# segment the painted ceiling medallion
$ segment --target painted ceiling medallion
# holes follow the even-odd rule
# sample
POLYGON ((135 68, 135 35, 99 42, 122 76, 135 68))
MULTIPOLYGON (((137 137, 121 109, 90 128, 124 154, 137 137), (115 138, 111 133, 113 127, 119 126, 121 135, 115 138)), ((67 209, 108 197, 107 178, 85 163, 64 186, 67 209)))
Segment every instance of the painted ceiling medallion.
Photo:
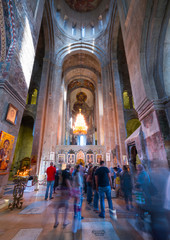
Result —
POLYGON ((86 12, 91 11, 97 8, 101 1, 102 0, 65 0, 66 3, 74 10, 80 12, 86 12))

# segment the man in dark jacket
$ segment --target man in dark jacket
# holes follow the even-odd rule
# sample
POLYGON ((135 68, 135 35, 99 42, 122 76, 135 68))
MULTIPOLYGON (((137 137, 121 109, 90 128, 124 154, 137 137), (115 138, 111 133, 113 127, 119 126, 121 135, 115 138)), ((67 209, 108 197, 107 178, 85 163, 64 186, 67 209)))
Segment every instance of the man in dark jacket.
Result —
POLYGON ((109 207, 110 217, 113 218, 117 215, 114 216, 115 212, 113 209, 113 206, 111 196, 111 189, 112 183, 109 169, 108 168, 104 166, 104 161, 101 161, 100 163, 100 167, 96 170, 95 175, 96 189, 97 193, 99 189, 100 203, 101 208, 101 212, 98 217, 105 218, 105 202, 104 204, 105 197, 105 193, 106 195, 109 207))

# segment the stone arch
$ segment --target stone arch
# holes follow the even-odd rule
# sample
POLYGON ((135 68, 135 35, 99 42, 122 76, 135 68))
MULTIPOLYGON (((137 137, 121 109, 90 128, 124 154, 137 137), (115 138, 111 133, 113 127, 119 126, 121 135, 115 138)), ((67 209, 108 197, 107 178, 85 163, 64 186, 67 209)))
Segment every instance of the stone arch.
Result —
POLYGON ((53 60, 54 58, 54 32, 53 27, 54 29, 51 13, 52 15, 50 8, 51 7, 49 1, 46 1, 45 3, 43 19, 42 20, 42 24, 44 31, 47 34, 44 34, 45 42, 45 58, 53 60), (50 28, 48 27, 51 26, 50 28))
POLYGON ((159 73, 162 74, 163 72, 163 81, 164 85, 165 93, 169 98, 170 94, 170 79, 169 81, 170 71, 169 67, 170 63, 169 61, 170 57, 170 16, 170 2, 169 2, 165 16, 163 23, 163 29, 162 29, 159 43, 158 54, 159 58, 158 59, 158 67, 160 64, 159 73), (161 54, 161 46, 163 46, 163 50, 161 54), (163 63, 163 67, 162 65, 163 63), (163 69, 160 69, 161 68, 163 69))
POLYGON ((163 48, 165 36, 165 31, 167 28, 167 12, 169 12, 170 4, 168 0, 162 1, 160 0, 155 3, 154 1, 147 2, 146 7, 146 12, 144 20, 142 36, 141 41, 140 58, 141 66, 141 71, 145 85, 150 87, 148 94, 149 98, 151 99, 162 98, 166 96, 165 91, 163 77, 162 73, 163 69, 162 61, 163 59, 163 48), (158 20, 159 17, 159 22, 158 20))
POLYGON ((102 65, 107 62, 106 57, 106 55, 100 47, 95 45, 95 47, 92 43, 88 43, 83 41, 84 42, 79 42, 67 45, 65 45, 61 50, 60 48, 58 52, 56 52, 56 55, 55 62, 61 66, 63 65, 64 61, 72 55, 76 54, 77 53, 85 53, 91 56, 92 56, 102 65))

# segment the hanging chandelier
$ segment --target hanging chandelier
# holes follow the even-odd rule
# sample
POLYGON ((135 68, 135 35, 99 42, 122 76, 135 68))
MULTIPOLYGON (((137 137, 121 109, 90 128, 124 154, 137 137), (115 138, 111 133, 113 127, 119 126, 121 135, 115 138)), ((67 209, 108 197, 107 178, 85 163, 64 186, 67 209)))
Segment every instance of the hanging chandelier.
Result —
POLYGON ((79 135, 83 135, 87 134, 87 130, 88 126, 87 128, 86 123, 84 117, 81 113, 81 109, 79 109, 79 112, 76 118, 76 121, 74 126, 73 127, 73 134, 79 135))

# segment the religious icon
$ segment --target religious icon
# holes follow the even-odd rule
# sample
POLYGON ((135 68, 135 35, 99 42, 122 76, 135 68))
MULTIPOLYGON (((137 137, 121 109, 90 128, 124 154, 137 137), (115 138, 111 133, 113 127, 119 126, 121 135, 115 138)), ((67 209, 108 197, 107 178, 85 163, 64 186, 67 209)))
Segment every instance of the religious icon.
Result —
POLYGON ((101 162, 103 158, 102 154, 96 154, 96 163, 99 164, 101 163, 99 162, 101 162))
POLYGON ((86 161, 89 165, 89 163, 94 163, 94 155, 92 154, 87 154, 86 157, 86 161))
POLYGON ((83 151, 79 151, 77 154, 76 158, 77 160, 82 159, 84 160, 84 152, 83 151))
POLYGON ((106 161, 110 161, 110 153, 106 153, 106 161))
POLYGON ((8 110, 6 118, 7 121, 15 125, 16 122, 18 109, 11 104, 9 104, 8 109, 8 110))
POLYGON ((75 162, 75 154, 68 154, 67 159, 67 163, 70 164, 74 164, 75 162))
POLYGON ((7 174, 8 172, 8 165, 10 161, 11 154, 13 147, 14 139, 15 137, 3 131, 1 131, 0 134, 0 174, 7 174))
POLYGON ((58 162, 59 164, 63 164, 65 161, 65 154, 58 154, 58 162))

